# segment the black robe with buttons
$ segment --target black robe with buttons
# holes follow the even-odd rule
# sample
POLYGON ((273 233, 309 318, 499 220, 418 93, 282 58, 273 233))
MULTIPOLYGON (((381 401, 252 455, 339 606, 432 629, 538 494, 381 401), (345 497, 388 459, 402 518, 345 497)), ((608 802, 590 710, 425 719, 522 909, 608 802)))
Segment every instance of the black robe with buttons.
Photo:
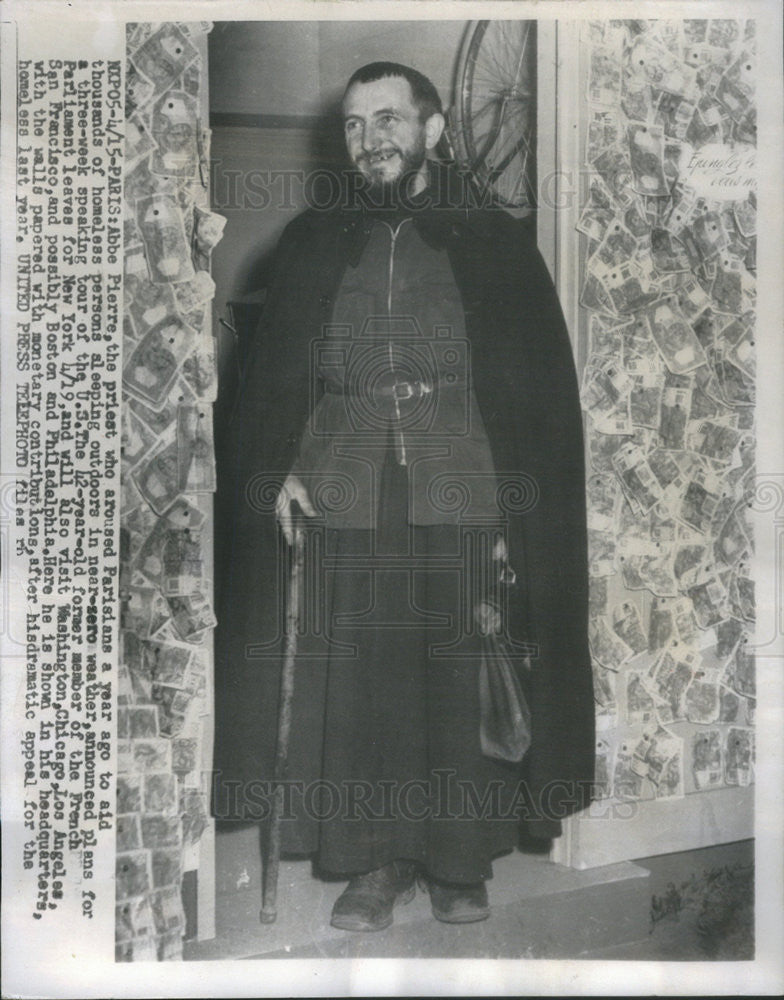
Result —
MULTIPOLYGON (((522 816, 531 834, 548 838, 560 834, 560 820, 589 804, 594 775, 594 706, 587 636, 588 579, 582 421, 571 345, 553 285, 527 225, 495 207, 471 207, 454 172, 431 164, 430 207, 417 209, 413 220, 425 242, 446 248, 464 307, 474 386, 497 469, 523 472, 535 493, 535 501, 509 517, 509 560, 517 575, 509 610, 509 631, 514 638, 536 643, 538 652, 527 680, 532 712, 532 744, 519 770, 525 800, 522 816)), ((239 390, 222 464, 225 518, 219 534, 220 579, 215 668, 216 730, 212 810, 218 819, 253 820, 265 814, 266 784, 273 778, 287 563, 274 515, 274 497, 297 455, 299 439, 314 402, 310 376, 312 344, 320 338, 346 267, 360 258, 371 222, 365 208, 341 205, 327 211, 307 210, 288 226, 280 241, 264 313, 239 390)), ((323 705, 309 688, 306 662, 297 668, 295 718, 297 726, 320 728, 323 705)), ((287 777, 308 772, 308 761, 298 759, 295 739, 287 777)), ((293 834, 283 846, 307 850, 310 842, 293 834)))

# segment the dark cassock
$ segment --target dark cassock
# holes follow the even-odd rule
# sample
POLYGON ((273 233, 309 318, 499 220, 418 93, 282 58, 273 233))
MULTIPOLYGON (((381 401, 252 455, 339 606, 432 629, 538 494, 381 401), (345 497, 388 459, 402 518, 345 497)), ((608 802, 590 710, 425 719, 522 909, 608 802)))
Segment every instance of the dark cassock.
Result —
MULTIPOLYGON (((471 197, 472 190, 452 167, 426 160, 424 188, 389 205, 361 197, 349 186, 328 210, 308 209, 288 226, 279 243, 263 316, 240 384, 222 464, 225 516, 215 665, 216 729, 213 811, 218 819, 265 822, 276 749, 281 668, 285 644, 287 585, 293 553, 276 518, 284 485, 295 481, 303 490, 305 548, 282 837, 284 851, 312 855, 322 873, 345 875, 355 896, 369 891, 366 873, 393 872, 392 901, 407 892, 415 870, 429 879, 434 911, 441 919, 470 920, 487 915, 483 902, 469 899, 466 911, 434 887, 480 886, 492 876, 491 859, 516 847, 522 827, 538 838, 558 837, 564 817, 588 805, 594 774, 594 707, 587 637, 587 561, 582 424, 572 351, 557 297, 528 224, 471 197), (480 744, 479 677, 483 619, 499 612, 531 713, 531 744, 521 764, 485 757, 480 744)), ((392 919, 343 902, 343 924, 337 906, 332 921, 349 929, 376 929, 392 919)))

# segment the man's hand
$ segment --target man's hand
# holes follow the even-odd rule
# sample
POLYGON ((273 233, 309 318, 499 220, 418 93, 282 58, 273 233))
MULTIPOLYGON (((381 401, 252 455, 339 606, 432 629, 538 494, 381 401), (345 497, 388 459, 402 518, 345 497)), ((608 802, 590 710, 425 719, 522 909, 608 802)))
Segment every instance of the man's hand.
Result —
POLYGON ((501 613, 497 605, 490 601, 481 601, 475 606, 474 613, 474 618, 479 630, 480 635, 485 636, 491 634, 498 634, 501 630, 501 613))
POLYGON ((492 559, 497 562, 500 561, 504 562, 507 560, 508 556, 506 543, 503 536, 499 535, 494 546, 492 559))
POLYGON ((289 474, 282 487, 275 504, 275 513, 280 527, 288 544, 292 546, 294 539, 293 522, 294 514, 291 506, 296 501, 305 516, 316 517, 316 512, 311 503, 306 489, 297 476, 289 474))

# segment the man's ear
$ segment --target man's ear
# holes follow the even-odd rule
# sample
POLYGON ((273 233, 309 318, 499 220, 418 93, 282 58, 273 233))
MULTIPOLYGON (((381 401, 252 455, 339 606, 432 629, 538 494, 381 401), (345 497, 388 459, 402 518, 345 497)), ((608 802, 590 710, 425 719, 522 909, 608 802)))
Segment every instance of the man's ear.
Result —
POLYGON ((443 115, 439 113, 434 113, 425 121, 425 143, 426 149, 431 150, 435 148, 444 130, 445 124, 445 119, 443 115))

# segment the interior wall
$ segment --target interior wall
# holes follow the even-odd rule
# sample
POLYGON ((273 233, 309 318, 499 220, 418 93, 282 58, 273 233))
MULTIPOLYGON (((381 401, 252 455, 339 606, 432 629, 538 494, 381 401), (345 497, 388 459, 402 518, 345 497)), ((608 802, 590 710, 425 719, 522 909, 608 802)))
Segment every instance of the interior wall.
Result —
POLYGON ((316 22, 260 22, 228 22, 216 23, 210 35, 210 91, 212 112, 260 114, 311 115, 318 113, 320 101, 319 64, 319 43, 320 25, 316 22))

